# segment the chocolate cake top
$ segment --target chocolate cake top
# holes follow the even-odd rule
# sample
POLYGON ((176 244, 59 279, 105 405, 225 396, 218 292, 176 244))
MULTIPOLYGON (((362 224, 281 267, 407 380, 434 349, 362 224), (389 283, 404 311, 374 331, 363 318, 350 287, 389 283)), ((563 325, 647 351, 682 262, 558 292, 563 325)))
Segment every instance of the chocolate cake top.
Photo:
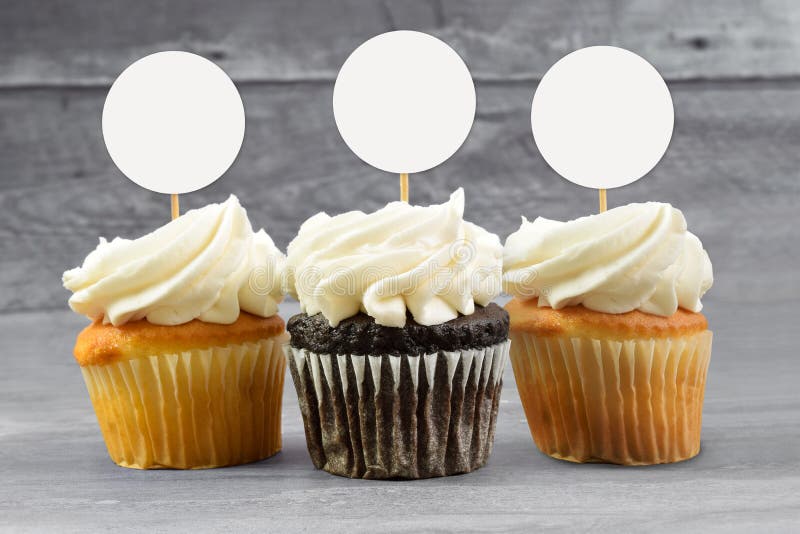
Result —
POLYGON ((508 340, 509 320, 508 313, 498 305, 491 303, 485 307, 476 306, 473 314, 459 317, 441 324, 430 326, 419 325, 409 313, 405 327, 388 327, 377 324, 373 318, 363 313, 344 319, 335 327, 331 327, 326 318, 320 313, 311 316, 301 313, 289 319, 287 329, 291 336, 291 346, 298 348, 303 348, 319 354, 392 355, 409 354, 416 355, 429 354, 441 351, 453 351, 490 346, 508 340))

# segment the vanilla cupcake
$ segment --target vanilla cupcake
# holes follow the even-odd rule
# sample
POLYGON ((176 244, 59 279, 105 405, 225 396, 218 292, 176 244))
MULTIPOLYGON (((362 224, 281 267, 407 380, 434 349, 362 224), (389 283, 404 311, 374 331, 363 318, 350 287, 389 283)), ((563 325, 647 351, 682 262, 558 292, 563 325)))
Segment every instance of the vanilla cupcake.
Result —
POLYGON ((276 314, 281 297, 280 274, 284 258, 264 231, 253 232, 246 213, 233 195, 226 202, 192 210, 159 229, 136 240, 116 238, 109 243, 101 238, 99 246, 89 254, 82 266, 63 273, 64 286, 74 293, 69 301, 70 308, 94 321, 78 335, 74 355, 81 368, 110 456, 118 465, 135 468, 205 468, 253 462, 273 455, 281 449, 281 406, 285 361, 282 349, 286 336, 283 322, 276 314))
POLYGON ((464 195, 459 188, 446 204, 422 207, 396 201, 371 214, 354 211, 333 217, 321 213, 305 222, 287 250, 288 289, 299 300, 303 313, 290 318, 287 328, 290 333, 289 364, 303 416, 309 453, 316 467, 337 475, 359 478, 425 478, 468 472, 483 466, 491 453, 505 361, 508 353, 508 314, 490 301, 501 291, 502 248, 498 237, 463 219, 464 195))
POLYGON ((506 306, 511 318, 511 359, 517 384, 534 441, 543 453, 575 462, 604 462, 633 465, 675 462, 691 458, 699 452, 704 390, 712 340, 700 299, 713 283, 712 266, 698 238, 688 231, 682 213, 668 204, 650 202, 625 206, 564 223, 540 218, 531 223, 523 218, 522 227, 508 238, 504 250, 504 289, 515 298, 506 306))

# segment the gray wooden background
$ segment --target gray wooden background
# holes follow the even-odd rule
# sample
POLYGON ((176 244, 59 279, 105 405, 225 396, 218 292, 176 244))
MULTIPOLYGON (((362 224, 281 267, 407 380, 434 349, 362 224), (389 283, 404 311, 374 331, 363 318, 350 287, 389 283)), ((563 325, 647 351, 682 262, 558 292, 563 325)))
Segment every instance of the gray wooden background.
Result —
MULTIPOLYGON (((294 531, 303 529, 355 532, 377 525, 384 531, 613 530, 787 531, 800 522, 800 366, 796 312, 800 299, 800 209, 800 2, 789 0, 617 0, 239 1, 105 1, 5 0, 0 3, 0 354, 4 355, 0 389, 0 530, 83 531, 92 528, 162 531, 168 524, 180 530, 294 531), (169 199, 140 189, 121 175, 106 153, 99 126, 108 85, 128 64, 149 53, 172 49, 193 51, 215 60, 234 78, 244 98, 248 129, 241 154, 227 175, 210 188, 182 197, 184 210, 239 194, 256 226, 264 226, 283 248, 304 219, 318 211, 373 210, 398 197, 397 179, 360 163, 338 136, 330 105, 337 69, 353 49, 370 36, 393 29, 416 29, 441 37, 460 53, 476 78, 478 106, 474 127, 463 148, 442 166, 411 178, 412 203, 441 202, 459 185, 466 188, 468 218, 505 237, 518 227, 520 215, 570 219, 597 210, 596 193, 557 178, 538 154, 529 127, 530 104, 538 80, 551 64, 574 49, 595 44, 619 45, 643 55, 661 71, 672 91, 677 120, 672 143, 661 164, 639 183, 609 192, 609 205, 648 200, 669 201, 681 209, 711 255, 717 282, 703 302, 716 337, 704 412, 703 453, 692 462, 646 469, 567 465, 536 453, 508 370, 494 454, 488 466, 472 475, 404 484, 348 481, 313 470, 306 454, 298 411, 289 380, 285 392, 284 451, 269 461, 239 468, 194 472, 134 472, 114 467, 108 460, 76 365, 69 356, 74 336, 85 320, 68 311, 60 273, 80 263, 101 236, 137 237, 169 220, 169 199)), ((298 310, 294 302, 281 306, 284 317, 298 310)))
POLYGON ((519 215, 571 218, 596 210, 596 194, 564 181, 552 172, 536 150, 529 127, 530 103, 539 78, 559 57, 579 47, 607 43, 628 48, 650 60, 670 83, 676 111, 676 126, 670 149, 656 170, 635 184, 609 193, 609 205, 646 200, 669 201, 685 212, 691 229, 701 237, 714 263, 717 281, 708 298, 733 302, 800 297, 797 196, 800 189, 800 4, 791 0, 711 0, 700 2, 664 0, 536 1, 318 1, 105 1, 101 2, 5 0, 0 9, 0 312, 63 308, 68 294, 60 285, 61 271, 79 264, 100 236, 137 237, 169 220, 168 199, 130 183, 112 164, 101 139, 100 118, 107 87, 128 64, 149 53, 170 49, 190 50, 213 59, 235 79, 246 103, 247 131, 243 149, 229 173, 209 188, 183 197, 184 209, 223 199, 232 191, 241 197, 256 225, 265 227, 281 247, 285 247, 303 220, 318 211, 372 210, 398 197, 396 177, 368 167, 349 151, 336 130, 331 109, 332 85, 339 67, 354 47, 375 34, 394 29, 418 29, 439 36, 459 51, 477 80, 478 104, 475 126, 462 149, 440 167, 411 178, 411 200, 416 203, 441 202, 458 185, 466 187, 468 217, 504 238, 519 225, 519 215))

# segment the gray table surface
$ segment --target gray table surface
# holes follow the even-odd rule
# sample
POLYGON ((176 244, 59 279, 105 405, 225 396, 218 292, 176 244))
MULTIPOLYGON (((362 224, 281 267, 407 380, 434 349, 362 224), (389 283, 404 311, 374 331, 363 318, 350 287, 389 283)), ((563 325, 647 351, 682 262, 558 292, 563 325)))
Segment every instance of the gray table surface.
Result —
MULTIPOLYGON (((0 387, 0 529, 18 531, 79 531, 112 529, 116 531, 213 530, 286 532, 304 531, 463 532, 558 530, 577 531, 790 531, 800 525, 800 394, 797 386, 800 370, 794 302, 740 306, 710 300, 705 307, 716 335, 705 403, 702 451, 694 460, 672 465, 637 468, 602 465, 577 465, 548 458, 537 451, 529 434, 509 365, 506 375, 494 451, 487 466, 469 475, 410 482, 348 480, 314 469, 306 451, 301 420, 291 380, 287 377, 284 401, 283 451, 267 461, 239 467, 197 471, 137 471, 117 467, 108 457, 78 367, 70 355, 74 337, 86 320, 67 311, 16 313, 0 315, 0 348, 5 358, 0 387)), ((281 312, 286 317, 297 311, 297 303, 284 303, 281 312)))

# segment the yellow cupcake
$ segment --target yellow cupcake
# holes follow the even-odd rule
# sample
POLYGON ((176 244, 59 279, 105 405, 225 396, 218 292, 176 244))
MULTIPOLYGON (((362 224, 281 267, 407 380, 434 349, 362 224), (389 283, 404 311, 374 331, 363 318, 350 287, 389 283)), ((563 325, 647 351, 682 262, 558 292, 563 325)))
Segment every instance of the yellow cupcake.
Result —
POLYGON ((272 456, 281 449, 281 403, 286 363, 282 348, 287 339, 281 317, 261 318, 243 312, 233 325, 220 325, 194 321, 178 326, 154 325, 142 320, 116 327, 95 322, 78 335, 74 353, 81 369, 111 458, 119 465, 136 468, 207 468, 251 462, 272 456))
POLYGON ((164 468, 194 469, 233 465, 265 459, 281 449, 281 404, 286 363, 283 348, 288 338, 283 321, 276 314, 280 291, 275 286, 282 257, 264 232, 254 233, 239 202, 233 196, 226 202, 191 211, 156 231, 137 240, 102 241, 81 267, 64 274, 65 287, 75 292, 69 303, 74 310, 93 318, 93 323, 80 333, 74 349, 111 459, 121 466, 143 469, 164 468))
POLYGON ((597 312, 578 306, 556 310, 538 307, 536 302, 514 299, 505 306, 511 317, 511 362, 533 438, 540 450, 554 457, 577 462, 606 462, 631 465, 675 462, 693 457, 699 452, 705 380, 710 356, 712 335, 702 314, 680 310, 668 318, 635 311, 617 315, 597 312))
POLYGON ((712 283, 711 264, 697 237, 687 232, 682 214, 667 204, 634 204, 567 223, 539 219, 524 226, 506 241, 504 282, 507 291, 516 297, 505 306, 510 315, 511 359, 517 384, 534 441, 541 451, 553 457, 576 462, 604 462, 633 465, 679 462, 699 453, 704 392, 712 339, 699 300, 712 283))

